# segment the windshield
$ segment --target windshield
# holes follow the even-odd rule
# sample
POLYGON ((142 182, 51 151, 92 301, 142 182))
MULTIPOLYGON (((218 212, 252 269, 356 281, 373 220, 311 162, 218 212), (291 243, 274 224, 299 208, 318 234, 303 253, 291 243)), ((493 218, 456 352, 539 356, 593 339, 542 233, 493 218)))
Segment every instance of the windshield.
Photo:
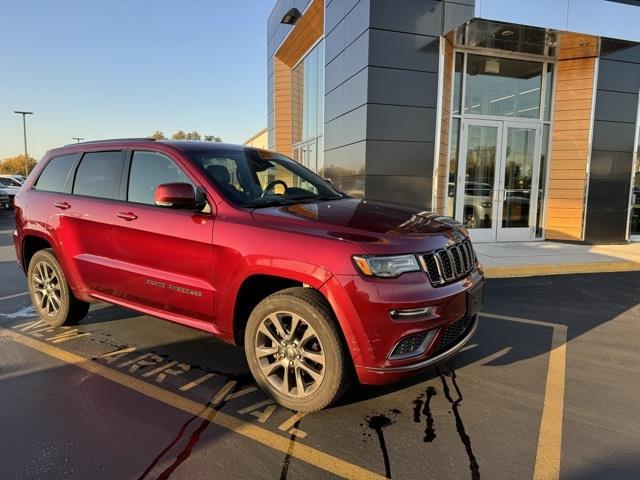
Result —
POLYGON ((296 162, 281 155, 265 151, 248 150, 225 150, 193 151, 189 154, 203 169, 220 191, 230 202, 243 207, 254 208, 311 201, 334 200, 345 196, 328 182, 296 162))

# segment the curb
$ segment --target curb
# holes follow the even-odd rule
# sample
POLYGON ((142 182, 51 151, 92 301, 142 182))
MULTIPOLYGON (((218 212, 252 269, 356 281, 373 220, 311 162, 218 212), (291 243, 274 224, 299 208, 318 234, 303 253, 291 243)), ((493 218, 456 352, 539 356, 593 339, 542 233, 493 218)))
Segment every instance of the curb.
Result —
POLYGON ((599 262, 589 263, 542 265, 524 265, 516 266, 494 267, 484 264, 483 267, 486 278, 506 278, 557 275, 570 274, 595 273, 605 273, 635 271, 640 271, 640 263, 629 261, 625 262, 599 262))

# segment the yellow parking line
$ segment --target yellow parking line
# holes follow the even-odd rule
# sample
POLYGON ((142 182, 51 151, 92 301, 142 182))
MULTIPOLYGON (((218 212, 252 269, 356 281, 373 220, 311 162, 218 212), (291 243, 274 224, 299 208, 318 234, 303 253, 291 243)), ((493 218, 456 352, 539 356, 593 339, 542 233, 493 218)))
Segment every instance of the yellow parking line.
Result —
POLYGON ((203 405, 199 403, 164 389, 89 360, 81 356, 42 342, 16 332, 5 329, 0 329, 0 335, 66 363, 71 364, 178 409, 191 414, 207 419, 212 423, 283 453, 288 454, 313 466, 340 477, 352 479, 384 479, 385 477, 316 449, 302 444, 297 443, 294 451, 290 452, 290 439, 253 424, 219 411, 212 418, 208 417, 210 411, 203 411, 203 405))
POLYGON ((560 478, 561 449, 562 445, 562 432, 566 370, 566 355, 567 329, 566 325, 498 314, 481 313, 481 316, 553 328, 551 350, 550 350, 543 408, 537 447, 533 480, 555 480, 560 478))
POLYGON ((632 261, 613 261, 609 262, 574 263, 562 264, 525 265, 509 266, 488 266, 484 263, 484 272, 486 278, 500 278, 521 277, 572 274, 591 273, 599 273, 636 271, 640 270, 640 263, 632 261))

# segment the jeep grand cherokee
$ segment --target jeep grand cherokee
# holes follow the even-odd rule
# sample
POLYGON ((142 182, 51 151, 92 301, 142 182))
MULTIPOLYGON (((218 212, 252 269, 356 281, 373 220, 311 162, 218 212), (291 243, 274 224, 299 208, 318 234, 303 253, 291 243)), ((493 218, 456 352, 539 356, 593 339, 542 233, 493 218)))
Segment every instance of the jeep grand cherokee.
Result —
POLYGON ((81 321, 92 302, 104 301, 212 333, 245 349, 248 364, 258 384, 279 403, 294 410, 311 411, 323 408, 342 395, 354 378, 364 384, 383 384, 403 378, 443 361, 462 348, 475 331, 482 302, 482 274, 466 230, 451 219, 416 209, 351 198, 301 165, 277 153, 247 147, 199 142, 128 139, 74 144, 47 152, 15 199, 16 230, 13 234, 18 261, 27 275, 30 297, 40 317, 54 327, 81 321))

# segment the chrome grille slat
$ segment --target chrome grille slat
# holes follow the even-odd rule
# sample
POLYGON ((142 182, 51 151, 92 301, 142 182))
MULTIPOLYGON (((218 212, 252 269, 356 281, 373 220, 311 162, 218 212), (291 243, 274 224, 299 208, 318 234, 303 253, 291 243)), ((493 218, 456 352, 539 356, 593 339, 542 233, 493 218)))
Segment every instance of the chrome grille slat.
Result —
POLYGON ((463 259, 464 269, 465 271, 469 269, 472 263, 468 255, 467 248, 466 244, 464 243, 460 246, 459 250, 463 259))
POLYGON ((477 259, 469 238, 459 243, 446 248, 425 253, 419 256, 422 267, 426 273, 432 285, 439 286, 458 280, 466 276, 474 269, 477 264, 477 259))
POLYGON ((451 249, 452 254, 455 258, 456 271, 456 275, 459 276, 463 274, 465 270, 463 263, 462 258, 460 251, 461 246, 460 245, 456 245, 455 247, 451 249))

